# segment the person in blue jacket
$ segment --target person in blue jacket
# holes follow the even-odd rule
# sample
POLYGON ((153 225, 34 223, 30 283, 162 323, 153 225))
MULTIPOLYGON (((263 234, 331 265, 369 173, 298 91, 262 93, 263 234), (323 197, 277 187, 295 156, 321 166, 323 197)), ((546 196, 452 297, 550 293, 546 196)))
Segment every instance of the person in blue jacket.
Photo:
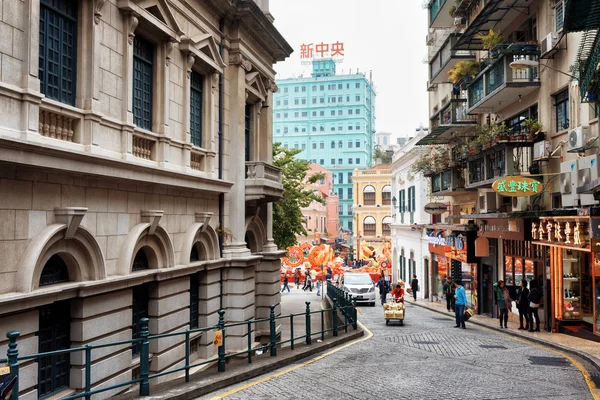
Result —
POLYGON ((462 280, 455 280, 454 283, 456 289, 455 292, 455 312, 456 324, 455 328, 461 328, 466 329, 464 317, 465 310, 465 306, 467 305, 466 293, 461 281, 462 280))

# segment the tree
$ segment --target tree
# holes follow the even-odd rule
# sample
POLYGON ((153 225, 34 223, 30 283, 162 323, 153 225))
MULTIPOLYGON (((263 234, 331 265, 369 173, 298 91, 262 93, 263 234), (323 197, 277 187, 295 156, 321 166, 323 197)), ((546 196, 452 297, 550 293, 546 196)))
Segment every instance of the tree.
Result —
POLYGON ((391 151, 386 151, 379 145, 374 146, 373 160, 381 159, 383 164, 390 164, 392 161, 392 156, 393 156, 391 151))
POLYGON ((279 249, 283 250, 297 244, 296 235, 306 235, 307 233, 303 225, 304 219, 301 209, 309 205, 313 201, 324 203, 323 197, 307 188, 307 184, 313 184, 326 176, 322 173, 317 173, 306 179, 307 172, 309 168, 309 161, 300 160, 295 157, 302 150, 285 148, 279 143, 274 143, 273 148, 273 164, 282 169, 283 199, 273 204, 273 232, 274 240, 279 249))

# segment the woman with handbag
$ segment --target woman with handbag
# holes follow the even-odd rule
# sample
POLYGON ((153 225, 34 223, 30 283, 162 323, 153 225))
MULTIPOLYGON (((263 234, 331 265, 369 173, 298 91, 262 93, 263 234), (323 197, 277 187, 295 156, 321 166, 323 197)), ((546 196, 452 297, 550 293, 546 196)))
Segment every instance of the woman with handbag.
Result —
POLYGON ((529 290, 527 287, 527 281, 524 279, 522 279, 519 288, 517 292, 517 299, 516 297, 517 308, 519 312, 519 318, 520 326, 517 330, 529 330, 529 316, 528 312, 529 302, 528 298, 529 294, 529 290), (522 324, 525 319, 525 326, 522 324))
POLYGON ((543 293, 539 287, 538 283, 534 278, 530 282, 530 292, 528 296, 529 327, 528 332, 540 332, 540 327, 539 308, 541 301, 543 297, 543 293), (536 326, 535 331, 533 324, 535 316, 536 326))
POLYGON ((500 280, 492 286, 496 292, 497 302, 499 309, 500 328, 507 328, 508 313, 512 308, 512 300, 503 280, 500 280))

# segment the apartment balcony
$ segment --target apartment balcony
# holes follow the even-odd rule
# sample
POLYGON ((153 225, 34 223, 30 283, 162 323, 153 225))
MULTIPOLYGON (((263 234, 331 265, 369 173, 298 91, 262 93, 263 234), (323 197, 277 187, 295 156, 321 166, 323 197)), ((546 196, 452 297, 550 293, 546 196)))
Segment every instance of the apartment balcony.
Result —
POLYGON ((442 44, 437 51, 429 61, 430 83, 435 84, 445 83, 448 82, 448 71, 454 66, 457 61, 464 60, 475 60, 475 52, 470 50, 457 50, 453 48, 461 35, 458 33, 451 33, 442 44))
POLYGON ((429 12, 429 27, 438 29, 441 28, 451 27, 454 26, 454 18, 448 13, 454 2, 453 0, 429 0, 427 8, 429 12))
POLYGON ((246 162, 246 173, 245 186, 246 190, 245 201, 254 201, 258 203, 265 203, 277 201, 283 197, 283 186, 281 182, 282 177, 280 168, 274 166, 262 161, 254 161, 250 162, 246 162))
POLYGON ((521 70, 513 69, 509 66, 512 62, 524 59, 538 61, 538 56, 519 52, 512 53, 510 49, 506 49, 495 59, 489 59, 488 64, 467 87, 468 99, 468 113, 496 113, 510 104, 538 89, 540 84, 537 66, 521 70))
POLYGON ((491 187, 494 181, 506 176, 523 175, 529 175, 529 170, 533 162, 532 146, 533 142, 525 142, 517 144, 500 142, 489 149, 478 151, 476 155, 468 158, 467 163, 467 179, 465 188, 470 189, 486 187, 491 187))
POLYGON ((469 115, 467 108, 467 99, 451 99, 444 104, 441 109, 430 118, 430 129, 428 134, 416 144, 419 145, 448 144, 452 139, 454 134, 459 133, 463 133, 474 127, 477 123, 477 119, 476 115, 469 115))
POLYGON ((534 11, 530 10, 531 0, 487 0, 481 8, 476 5, 480 3, 470 0, 464 0, 457 5, 455 15, 465 17, 469 22, 467 27, 456 43, 454 48, 458 50, 483 50, 483 46, 479 34, 487 34, 491 28, 497 32, 501 32, 506 38, 511 32, 511 24, 515 27, 515 21, 519 21, 525 19, 534 11))
POLYGON ((431 175, 431 194, 434 196, 452 196, 460 194, 463 194, 468 191, 465 187, 466 185, 466 181, 460 168, 454 167, 431 175))

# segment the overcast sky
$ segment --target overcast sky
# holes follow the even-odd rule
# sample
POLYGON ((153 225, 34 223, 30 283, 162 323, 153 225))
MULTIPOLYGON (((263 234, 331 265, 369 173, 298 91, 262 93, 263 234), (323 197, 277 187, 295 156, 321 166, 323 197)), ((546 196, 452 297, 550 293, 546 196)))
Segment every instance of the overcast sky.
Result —
POLYGON ((289 59, 274 66, 279 78, 310 76, 310 67, 300 65, 300 44, 305 43, 328 43, 343 42, 345 50, 344 62, 337 66, 337 74, 360 71, 367 73, 371 70, 377 93, 376 104, 376 130, 393 132, 394 137, 411 135, 420 124, 428 127, 427 96, 426 88, 427 76, 427 65, 421 62, 426 54, 425 37, 427 33, 426 10, 422 9, 420 0, 270 0, 270 10, 275 19, 275 25, 295 51, 289 59))

